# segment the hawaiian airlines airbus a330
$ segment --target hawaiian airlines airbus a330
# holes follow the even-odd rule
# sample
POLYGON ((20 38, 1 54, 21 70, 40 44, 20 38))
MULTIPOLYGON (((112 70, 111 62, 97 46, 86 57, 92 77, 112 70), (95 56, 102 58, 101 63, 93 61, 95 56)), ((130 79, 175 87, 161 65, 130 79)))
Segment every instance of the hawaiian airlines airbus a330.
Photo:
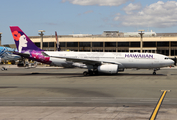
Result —
POLYGON ((59 66, 70 65, 77 67, 84 68, 88 69, 89 70, 82 73, 85 75, 95 75, 99 73, 115 74, 119 72, 129 68, 144 69, 152 69, 154 70, 153 74, 155 75, 157 70, 158 70, 163 67, 167 67, 173 65, 174 61, 170 59, 167 56, 159 54, 153 53, 126 53, 106 52, 75 52, 55 51, 44 51, 38 48, 26 35, 19 27, 15 26, 10 28, 18 50, 19 51, 15 53, 18 55, 21 55, 22 57, 26 57, 30 59, 38 61, 43 63, 55 65, 59 66))
POLYGON ((119 70, 122 70, 130 68, 143 69, 152 69, 154 70, 153 74, 155 75, 156 74, 156 70, 158 70, 162 67, 165 67, 170 66, 174 64, 174 61, 170 59, 169 58, 169 57, 163 55, 152 53, 117 53, 97 52, 53 52, 45 51, 44 53, 49 56, 52 57, 62 59, 66 59, 64 60, 69 61, 75 63, 75 62, 80 63, 82 63, 86 66, 77 66, 83 68, 83 67, 88 69, 88 73, 86 70, 83 74, 86 75, 90 75, 97 74, 100 72, 102 73, 115 74, 119 72, 119 70))

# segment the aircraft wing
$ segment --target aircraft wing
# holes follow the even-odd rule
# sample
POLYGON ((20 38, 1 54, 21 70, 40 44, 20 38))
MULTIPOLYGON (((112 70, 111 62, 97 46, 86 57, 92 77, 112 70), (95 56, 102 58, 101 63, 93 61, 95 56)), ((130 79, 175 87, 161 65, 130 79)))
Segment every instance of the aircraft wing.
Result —
POLYGON ((82 64, 93 65, 100 65, 103 63, 101 61, 91 60, 87 59, 73 58, 67 57, 63 57, 49 56, 51 57, 60 58, 61 59, 62 58, 67 60, 65 61, 79 62, 84 63, 82 64))
POLYGON ((55 58, 66 59, 66 61, 77 62, 78 62, 88 65, 101 65, 105 63, 115 64, 120 65, 121 63, 113 61, 105 61, 95 60, 80 58, 76 58, 72 57, 74 58, 70 57, 66 57, 54 56, 50 56, 47 54, 43 52, 42 52, 44 56, 54 57, 55 58))

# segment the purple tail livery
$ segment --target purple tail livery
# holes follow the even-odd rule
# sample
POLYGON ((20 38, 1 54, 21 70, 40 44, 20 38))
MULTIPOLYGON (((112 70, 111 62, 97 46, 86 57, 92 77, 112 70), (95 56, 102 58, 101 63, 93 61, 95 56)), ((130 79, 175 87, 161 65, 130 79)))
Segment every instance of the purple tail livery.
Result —
POLYGON ((19 52, 26 51, 27 50, 31 50, 42 51, 44 50, 39 49, 28 37, 18 26, 10 26, 10 27, 12 34, 13 37, 17 48, 19 52))
POLYGON ((42 50, 35 45, 23 31, 17 26, 10 26, 10 27, 12 34, 13 37, 17 48, 18 52, 15 52, 15 54, 16 54, 29 59, 32 60, 44 63, 49 64, 51 63, 50 58, 50 57, 43 56, 43 55, 44 54, 40 53, 44 51, 42 50))

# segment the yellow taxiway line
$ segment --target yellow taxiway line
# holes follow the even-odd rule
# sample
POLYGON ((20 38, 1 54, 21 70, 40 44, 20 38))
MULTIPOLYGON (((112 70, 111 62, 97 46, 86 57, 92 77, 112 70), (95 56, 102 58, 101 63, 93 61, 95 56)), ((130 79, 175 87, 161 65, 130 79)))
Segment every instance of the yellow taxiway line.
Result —
POLYGON ((148 119, 151 120, 155 120, 159 110, 163 101, 163 99, 164 99, 167 92, 168 91, 170 90, 162 90, 160 91, 164 91, 163 92, 154 110, 152 113, 150 118, 148 119))

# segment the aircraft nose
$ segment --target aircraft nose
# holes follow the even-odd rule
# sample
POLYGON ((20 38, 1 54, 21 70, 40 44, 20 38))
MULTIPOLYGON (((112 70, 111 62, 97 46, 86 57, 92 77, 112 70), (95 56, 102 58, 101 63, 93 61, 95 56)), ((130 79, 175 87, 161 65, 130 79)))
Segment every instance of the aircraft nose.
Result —
POLYGON ((172 60, 169 61, 170 65, 174 65, 174 61, 172 60))

